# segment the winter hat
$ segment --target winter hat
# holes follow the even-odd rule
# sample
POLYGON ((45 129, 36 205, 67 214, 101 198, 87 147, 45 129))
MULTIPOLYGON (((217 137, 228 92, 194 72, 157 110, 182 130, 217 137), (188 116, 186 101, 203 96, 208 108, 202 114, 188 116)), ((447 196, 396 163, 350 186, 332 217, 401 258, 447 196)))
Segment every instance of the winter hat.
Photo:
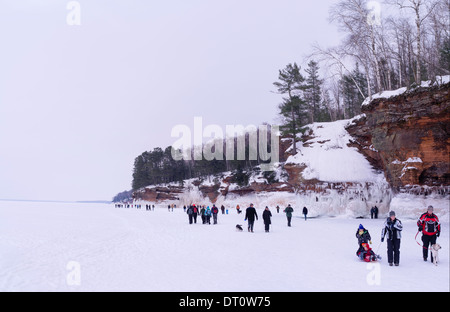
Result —
POLYGON ((433 209, 433 206, 429 205, 427 209, 427 210, 432 211, 433 211, 434 207, 433 209))
POLYGON ((359 230, 364 229, 363 225, 361 223, 358 228, 359 230))
POLYGON ((392 216, 395 216, 396 215, 394 211, 390 211, 389 214, 390 218, 392 216))

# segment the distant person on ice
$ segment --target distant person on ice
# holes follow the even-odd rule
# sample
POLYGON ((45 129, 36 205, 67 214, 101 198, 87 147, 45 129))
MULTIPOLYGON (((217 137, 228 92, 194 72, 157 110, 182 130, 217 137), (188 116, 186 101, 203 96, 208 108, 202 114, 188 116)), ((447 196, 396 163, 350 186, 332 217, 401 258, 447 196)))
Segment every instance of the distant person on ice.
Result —
POLYGON ((202 224, 205 224, 206 222, 206 210, 204 206, 203 205, 200 211, 202 222, 202 224))
POLYGON ((288 204, 288 208, 287 206, 284 211, 286 214, 288 225, 288 227, 291 227, 291 223, 292 215, 293 211, 294 211, 290 204, 288 204))
POLYGON ((302 212, 304 216, 305 220, 306 222, 307 220, 308 209, 305 207, 303 207, 303 211, 302 212))
POLYGON ((195 224, 196 224, 198 212, 198 209, 195 204, 190 206, 193 208, 193 220, 195 224))
POLYGON ((370 211, 371 215, 371 219, 378 219, 378 208, 379 207, 376 206, 372 207, 370 211))
POLYGON ((211 224, 210 222, 211 216, 212 213, 210 208, 209 207, 208 205, 205 212, 206 220, 206 222, 204 223, 211 224))
MULTIPOLYGON (((427 261, 428 255, 429 246, 436 244, 437 237, 441 236, 440 235, 441 228, 438 217, 433 213, 434 209, 431 205, 427 207, 427 212, 423 213, 419 218, 417 222, 418 230, 422 232, 423 252, 423 257, 424 261, 427 261)), ((431 262, 433 262, 433 257, 431 253, 431 262)))
POLYGON ((384 228, 382 229, 381 242, 383 242, 387 233, 387 253, 389 266, 395 265, 395 266, 399 266, 400 246, 401 232, 403 228, 401 221, 397 219, 394 211, 390 211, 389 216, 386 220, 384 224, 384 228))
POLYGON ((191 204, 191 207, 190 205, 188 209, 187 207, 187 212, 186 212, 188 215, 189 220, 189 224, 192 224, 193 223, 194 213, 195 215, 194 210, 194 208, 191 204))
POLYGON ((213 224, 217 224, 217 219, 219 211, 219 210, 214 204, 211 210, 213 217, 213 224))
POLYGON ((264 211, 262 215, 263 220, 265 225, 265 232, 267 233, 269 232, 269 228, 271 223, 271 219, 272 215, 268 207, 269 206, 266 206, 264 211))
POLYGON ((258 220, 258 216, 257 215, 256 210, 253 206, 253 204, 250 204, 250 208, 249 206, 246 210, 246 213, 244 221, 247 221, 248 219, 248 232, 252 232, 253 234, 253 229, 255 218, 258 220))

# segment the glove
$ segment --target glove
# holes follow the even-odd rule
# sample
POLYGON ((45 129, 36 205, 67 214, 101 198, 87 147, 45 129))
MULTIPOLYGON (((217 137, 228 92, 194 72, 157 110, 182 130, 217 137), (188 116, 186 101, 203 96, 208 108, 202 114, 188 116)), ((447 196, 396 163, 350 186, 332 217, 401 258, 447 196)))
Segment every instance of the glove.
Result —
POLYGON ((437 232, 436 236, 439 237, 440 236, 440 232, 437 232))
POLYGON ((422 227, 419 227, 418 230, 420 233, 422 231, 422 227))
POLYGON ((372 244, 372 241, 370 239, 369 243, 372 244))
POLYGON ((244 220, 245 221, 247 221, 246 217, 244 220))
POLYGON ((385 237, 381 238, 381 242, 384 242, 384 238, 385 237))

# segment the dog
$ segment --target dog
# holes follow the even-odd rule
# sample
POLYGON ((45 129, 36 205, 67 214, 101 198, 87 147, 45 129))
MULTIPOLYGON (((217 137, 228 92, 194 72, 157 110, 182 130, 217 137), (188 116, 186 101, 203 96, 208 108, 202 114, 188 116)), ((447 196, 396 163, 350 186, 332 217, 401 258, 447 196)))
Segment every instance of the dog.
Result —
POLYGON ((237 224, 236 227, 236 231, 241 232, 243 231, 242 225, 237 224))
POLYGON ((431 248, 430 248, 433 259, 433 264, 437 265, 439 261, 439 257, 438 252, 441 247, 438 243, 431 245, 431 248))

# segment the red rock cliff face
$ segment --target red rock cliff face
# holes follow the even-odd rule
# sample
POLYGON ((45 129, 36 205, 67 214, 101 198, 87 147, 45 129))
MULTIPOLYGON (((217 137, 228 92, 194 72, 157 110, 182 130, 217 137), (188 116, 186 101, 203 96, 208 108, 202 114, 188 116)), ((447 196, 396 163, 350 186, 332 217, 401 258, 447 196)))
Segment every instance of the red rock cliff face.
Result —
POLYGON ((450 83, 432 88, 420 89, 387 99, 376 99, 361 109, 366 116, 354 122, 347 130, 355 139, 354 143, 375 167, 384 171, 387 179, 394 189, 398 189, 413 185, 437 187, 438 186, 450 186, 450 135, 450 100, 449 91, 450 83))

